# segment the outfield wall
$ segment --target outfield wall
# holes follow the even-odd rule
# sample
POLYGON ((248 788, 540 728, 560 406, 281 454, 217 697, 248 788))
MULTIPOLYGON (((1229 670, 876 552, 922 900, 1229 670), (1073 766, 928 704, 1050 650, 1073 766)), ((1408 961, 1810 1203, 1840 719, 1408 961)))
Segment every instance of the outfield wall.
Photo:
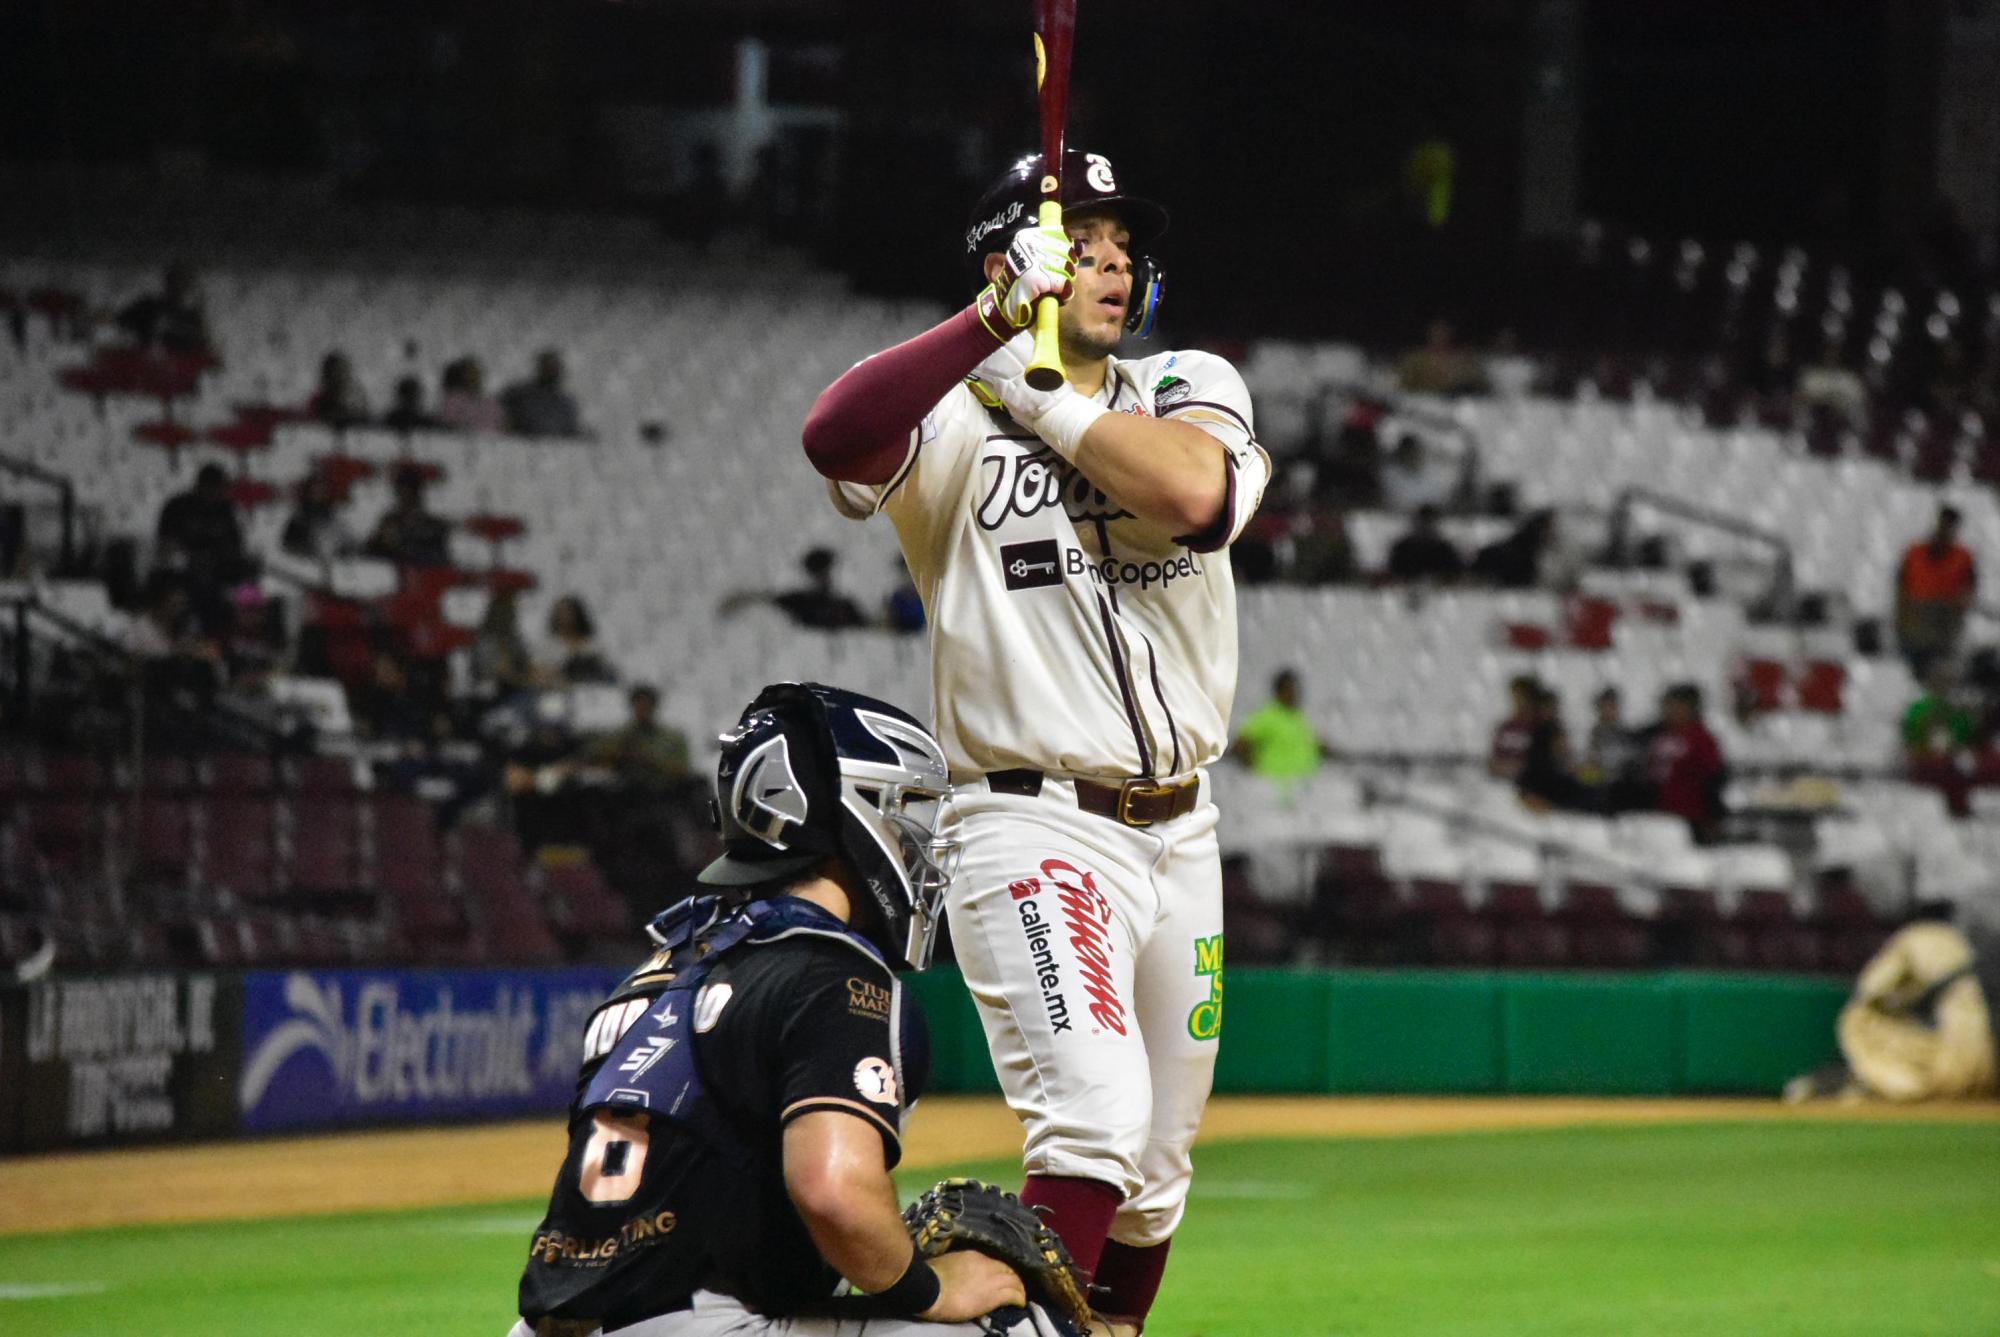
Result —
MULTIPOLYGON (((584 1021, 622 972, 597 966, 546 970, 304 970, 277 972, 159 972, 59 978, 0 993, 0 1153, 323 1128, 507 1117, 562 1110, 572 1093, 584 1021)), ((1229 971, 1223 999, 1219 954, 1189 967, 1214 977, 1212 996, 1185 1023, 1199 1036, 1222 1029, 1216 1089, 1230 1093, 1547 1094, 1632 1095, 1775 1093, 1785 1079, 1834 1057, 1833 1022, 1847 987, 1830 979, 1692 973, 1596 975, 1437 971, 1229 971)), ((974 1008, 955 970, 942 968, 908 980, 932 1022, 934 1091, 977 1093, 998 1090, 974 1008)))
MULTIPOLYGON (((1681 1094, 1775 1094, 1787 1078, 1835 1059, 1834 1020, 1849 991, 1845 981, 1826 978, 1690 972, 1605 974, 1403 970, 1310 972, 1237 968, 1228 972, 1216 1090, 1233 1093, 1672 1095, 1681 1094)), ((932 1023, 936 1090, 998 1091, 975 1009, 954 971, 942 968, 912 980, 932 1023)))

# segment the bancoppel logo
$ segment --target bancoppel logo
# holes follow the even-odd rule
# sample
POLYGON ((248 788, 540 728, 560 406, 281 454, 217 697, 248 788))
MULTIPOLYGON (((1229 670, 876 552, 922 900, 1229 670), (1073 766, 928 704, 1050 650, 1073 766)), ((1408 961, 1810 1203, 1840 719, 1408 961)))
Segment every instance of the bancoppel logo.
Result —
POLYGON ((1071 576, 1087 576, 1099 585, 1134 587, 1144 590, 1157 585, 1164 588, 1179 580, 1187 580, 1204 574, 1203 568, 1190 552, 1165 561, 1151 560, 1137 562, 1108 557, 1094 561, 1081 550, 1072 548, 1065 553, 1065 570, 1071 576))
POLYGON ((1006 587, 1009 591, 1062 585, 1063 581, 1061 548, 1058 540, 1048 539, 1001 545, 1000 554, 1006 587))

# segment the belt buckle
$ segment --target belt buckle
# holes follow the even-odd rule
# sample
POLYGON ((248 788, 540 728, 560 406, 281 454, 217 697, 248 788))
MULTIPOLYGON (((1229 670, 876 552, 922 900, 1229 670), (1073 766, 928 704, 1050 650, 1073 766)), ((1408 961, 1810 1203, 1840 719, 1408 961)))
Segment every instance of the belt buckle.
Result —
POLYGON ((1154 824, 1154 819, 1138 817, 1132 814, 1130 805, 1135 797, 1173 796, 1175 787, 1139 779, 1124 781, 1121 786, 1116 811, 1116 819, 1123 824, 1134 827, 1145 827, 1154 824))

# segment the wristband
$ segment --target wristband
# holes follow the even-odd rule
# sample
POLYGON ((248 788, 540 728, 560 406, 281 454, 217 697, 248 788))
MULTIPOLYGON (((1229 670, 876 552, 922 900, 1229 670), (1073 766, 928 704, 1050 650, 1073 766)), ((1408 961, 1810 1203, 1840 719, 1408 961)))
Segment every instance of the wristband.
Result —
POLYGON ((1072 389, 1064 388, 1052 392, 1052 402, 1033 424, 1033 430, 1059 455, 1074 466, 1078 463, 1077 457, 1084 434, 1097 420, 1109 412, 1105 407, 1072 389))
POLYGON ((930 1309, 936 1305, 941 1295, 941 1281, 924 1257, 913 1248, 910 1263, 896 1282, 884 1290, 870 1295, 869 1309, 884 1316, 913 1317, 930 1309))

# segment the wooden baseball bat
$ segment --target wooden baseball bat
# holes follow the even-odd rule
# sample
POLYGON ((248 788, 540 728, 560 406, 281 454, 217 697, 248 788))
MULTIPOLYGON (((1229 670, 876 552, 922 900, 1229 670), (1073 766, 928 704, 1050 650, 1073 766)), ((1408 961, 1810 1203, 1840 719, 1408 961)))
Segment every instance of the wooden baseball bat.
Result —
MULTIPOLYGON (((1062 226, 1061 183, 1065 125, 1077 0, 1035 0, 1035 33, 1043 173, 1040 179, 1039 224, 1062 226)), ((1039 390, 1054 390, 1067 380, 1060 358, 1058 330, 1059 304, 1055 296, 1045 296, 1036 303, 1034 354, 1024 374, 1029 385, 1039 390)))

